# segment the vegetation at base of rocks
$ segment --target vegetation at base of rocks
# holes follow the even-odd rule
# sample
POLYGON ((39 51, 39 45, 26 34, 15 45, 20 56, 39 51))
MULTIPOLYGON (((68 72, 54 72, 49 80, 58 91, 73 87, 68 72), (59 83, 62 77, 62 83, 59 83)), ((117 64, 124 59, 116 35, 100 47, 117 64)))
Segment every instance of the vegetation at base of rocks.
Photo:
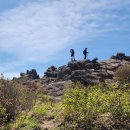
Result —
POLYGON ((5 77, 1 76, 0 81, 0 124, 1 126, 4 125, 8 124, 10 121, 14 120, 17 116, 18 115, 23 111, 29 111, 32 107, 33 105, 34 107, 36 97, 36 93, 27 88, 23 87, 22 85, 17 83, 17 84, 4 78, 5 77))
POLYGON ((123 83, 129 83, 130 85, 130 65, 125 65, 127 66, 119 67, 114 75, 115 78, 118 82, 123 83))
POLYGON ((47 118, 57 118, 60 110, 61 110, 61 103, 56 103, 52 101, 51 100, 49 96, 42 94, 44 93, 40 91, 42 90, 31 91, 33 90, 26 88, 23 86, 19 84, 11 82, 12 81, 7 80, 2 77, 0 81, 0 94, 2 95, 1 98, 3 100, 0 100, 0 130, 40 130, 41 128, 41 122, 47 118), (9 103, 9 104, 6 103, 10 102, 9 103), (10 111, 7 110, 9 109, 10 111), (7 119, 9 118, 10 120, 7 119))
POLYGON ((58 122, 57 128, 53 128, 59 130, 65 129, 68 130, 96 130, 109 129, 126 130, 130 129, 130 91, 128 83, 121 83, 115 82, 107 84, 100 84, 86 87, 79 83, 72 83, 67 89, 63 97, 59 102, 55 102, 47 95, 43 94, 43 91, 39 90, 34 91, 25 87, 20 84, 14 83, 1 77, 0 82, 0 99, 1 97, 0 104, 0 130, 41 130, 44 121, 46 120, 48 121, 53 119, 54 123, 58 122))
POLYGON ((23 113, 21 114, 17 117, 15 121, 6 126, 3 130, 6 128, 7 130, 11 130, 9 129, 14 130, 40 130, 39 123, 34 119, 29 117, 26 113, 23 113))
MULTIPOLYGON (((93 86, 89 86, 88 88, 82 88, 84 87, 80 84, 78 82, 75 86, 74 83, 71 88, 68 88, 65 94, 64 101, 64 110, 63 115, 65 120, 64 121, 66 129, 80 129, 84 130, 99 129, 99 126, 93 123, 96 122, 96 117, 106 113, 110 113, 110 114, 113 118, 113 126, 110 127, 117 127, 117 123, 121 129, 122 126, 118 124, 124 124, 129 122, 130 124, 130 90, 125 90, 118 88, 114 89, 114 87, 109 84, 110 85, 101 84, 93 86)), ((127 86, 123 85, 122 84, 122 88, 127 86)))
POLYGON ((6 109, 2 106, 0 104, 0 125, 2 125, 6 123, 7 116, 6 109))
POLYGON ((36 97, 35 93, 19 84, 16 84, 10 81, 3 78, 1 78, 0 81, 0 106, 1 106, 5 109, 7 116, 7 121, 8 121, 14 118, 16 114, 17 114, 22 111, 32 109, 30 108, 34 105, 35 99, 35 95, 36 97))
POLYGON ((61 110, 61 105, 60 107, 59 103, 54 103, 47 99, 46 100, 44 100, 48 102, 44 102, 43 99, 41 103, 39 99, 38 102, 37 100, 38 104, 36 103, 32 108, 30 111, 26 112, 25 111, 18 115, 19 116, 15 118, 17 119, 15 120, 2 129, 3 130, 5 130, 5 128, 8 130, 36 130, 41 130, 41 124, 42 124, 41 122, 45 120, 47 117, 48 119, 48 120, 52 118, 57 118, 58 115, 60 110, 61 110))

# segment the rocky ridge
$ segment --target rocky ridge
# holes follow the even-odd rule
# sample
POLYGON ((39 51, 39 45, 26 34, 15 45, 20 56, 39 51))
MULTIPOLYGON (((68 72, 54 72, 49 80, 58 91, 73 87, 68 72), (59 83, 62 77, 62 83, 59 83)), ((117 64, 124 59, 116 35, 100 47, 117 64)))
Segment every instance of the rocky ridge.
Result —
POLYGON ((24 81, 24 84, 31 84, 30 87, 33 83, 38 82, 39 82, 43 91, 53 97, 57 97, 55 98, 62 96, 63 94, 66 89, 66 84, 70 85, 71 81, 76 82, 74 81, 79 81, 85 85, 86 86, 90 84, 92 85, 95 84, 102 82, 111 82, 111 81, 113 78, 115 72, 119 67, 127 65, 130 65, 130 56, 125 56, 125 54, 123 53, 117 53, 117 55, 116 56, 112 56, 110 59, 99 62, 98 62, 94 60, 90 61, 91 60, 72 61, 71 61, 66 65, 60 66, 62 67, 57 68, 54 66, 49 67, 44 74, 44 76, 43 77, 39 79, 39 75, 37 73, 35 69, 31 70, 30 72, 28 69, 26 73, 22 73, 20 74, 21 76, 19 79, 24 81))
MULTIPOLYGON (((70 86, 72 82, 70 81, 80 81, 86 88, 90 83, 91 85, 96 84, 102 82, 111 82, 117 69, 122 66, 129 65, 130 65, 130 57, 125 55, 124 53, 119 53, 115 56, 112 56, 110 59, 99 62, 96 61, 98 60, 91 60, 93 61, 87 60, 75 61, 71 61, 66 65, 57 68, 54 66, 49 67, 44 74, 45 75, 41 78, 40 79, 35 69, 29 70, 26 71, 26 73, 22 73, 20 74, 20 78, 16 79, 17 78, 13 79, 17 82, 21 83, 27 87, 32 89, 32 88, 39 90, 36 92, 41 92, 46 94, 49 95, 50 99, 53 103, 60 101, 62 101, 62 98, 66 88, 70 86), (34 88, 37 86, 38 83, 38 88, 34 88)), ((123 129, 124 128, 128 129, 130 128, 128 123, 127 122, 121 123, 113 117, 113 115, 109 112, 105 112, 107 113, 100 114, 97 116, 93 122, 93 125, 100 126, 101 129, 114 129, 121 125, 123 129)), ((55 129, 59 128, 63 126, 64 119, 60 118, 58 120, 57 116, 54 116, 55 109, 56 109, 54 105, 50 104, 53 105, 47 110, 49 114, 46 115, 48 116, 43 116, 39 121, 41 130, 48 130, 55 129)), ((38 104, 42 103, 41 102, 40 100, 37 104, 38 104)))
POLYGON ((54 81, 67 81, 65 80, 79 81, 86 85, 93 84, 94 84, 107 81, 112 79, 115 72, 119 67, 130 64, 130 57, 125 55, 124 53, 117 53, 117 55, 116 56, 112 56, 110 59, 103 61, 99 62, 95 62, 88 60, 76 61, 72 61, 70 62, 66 65, 62 66, 58 68, 57 68, 54 66, 49 67, 45 73, 43 79, 48 79, 48 78, 53 80, 54 81))

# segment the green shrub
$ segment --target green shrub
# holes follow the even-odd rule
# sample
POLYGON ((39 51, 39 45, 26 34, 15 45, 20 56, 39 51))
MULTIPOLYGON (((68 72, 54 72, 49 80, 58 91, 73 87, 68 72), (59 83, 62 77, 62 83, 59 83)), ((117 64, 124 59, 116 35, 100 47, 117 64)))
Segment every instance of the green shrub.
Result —
POLYGON ((120 83, 128 83, 126 82, 130 83, 130 65, 126 65, 128 66, 125 66, 118 68, 114 76, 120 83))
POLYGON ((65 119, 65 124, 70 124, 65 126, 66 127, 73 127, 70 129, 80 129, 78 128, 85 129, 90 129, 94 128, 93 122, 95 118, 99 115, 109 112, 112 113, 113 117, 119 121, 121 121, 120 122, 129 120, 130 116, 130 92, 128 91, 124 91, 120 89, 114 89, 116 90, 111 89, 106 85, 100 85, 90 86, 87 88, 83 88, 82 85, 76 84, 77 85, 72 85, 72 88, 68 88, 65 93, 64 102, 64 110, 63 115, 65 119))
POLYGON ((88 129, 90 128, 92 124, 92 120, 100 113, 103 113, 107 111, 108 105, 107 95, 97 86, 95 86, 93 90, 91 87, 91 90, 84 88, 80 85, 78 83, 78 85, 76 84, 74 88, 73 86, 73 89, 68 88, 65 94, 64 101, 64 105, 65 111, 64 109, 64 114, 66 121, 69 120, 73 120, 75 125, 75 127, 79 127, 80 124, 80 127, 84 127, 88 129))
POLYGON ((6 114, 6 109, 0 105, 0 125, 2 125, 6 123, 7 113, 6 114))
POLYGON ((109 98, 109 109, 113 116, 120 121, 124 121, 129 119, 130 117, 130 94, 129 90, 128 92, 123 91, 119 89, 119 90, 114 91, 112 92, 108 92, 109 98))
POLYGON ((32 117, 38 120, 44 118, 46 116, 53 117, 57 117, 58 116, 60 111, 61 111, 62 105, 62 103, 61 102, 55 103, 51 101, 46 101, 48 102, 41 102, 37 104, 33 107, 31 111, 32 115, 31 117, 32 117))
POLYGON ((21 111, 25 110, 29 110, 34 105, 35 93, 32 91, 26 88, 19 84, 14 83, 11 81, 7 80, 2 77, 0 80, 0 102, 1 106, 5 108, 8 115, 7 116, 7 121, 9 121, 14 118, 14 116, 20 112, 21 111))
POLYGON ((35 119, 31 118, 27 115, 24 113, 25 114, 20 114, 16 119, 16 121, 11 124, 10 125, 10 129, 15 130, 40 130, 39 124, 38 123, 35 119))
POLYGON ((48 103, 41 103, 43 104, 39 104, 35 106, 34 107, 32 111, 33 113, 33 117, 37 119, 39 119, 47 115, 48 111, 48 110, 50 106, 48 103))

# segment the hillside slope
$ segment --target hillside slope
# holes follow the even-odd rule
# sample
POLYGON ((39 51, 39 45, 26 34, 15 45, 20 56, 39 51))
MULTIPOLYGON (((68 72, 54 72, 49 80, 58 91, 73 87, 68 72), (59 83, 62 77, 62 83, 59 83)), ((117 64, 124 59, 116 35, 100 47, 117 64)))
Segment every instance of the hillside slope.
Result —
MULTIPOLYGON (((130 57, 122 53, 119 53, 115 56, 113 56, 109 59, 101 62, 87 60, 77 61, 72 61, 65 65, 58 68, 54 66, 49 67, 42 78, 40 78, 35 69, 29 70, 25 73, 21 73, 19 78, 15 78, 11 81, 7 81, 3 79, 0 80, 0 92, 1 98, 0 105, 0 119, 2 127, 0 129, 5 130, 70 130, 129 130, 130 128, 130 76, 130 57), (116 82, 118 81, 115 77, 115 73, 121 69, 119 68, 128 68, 124 69, 126 74, 128 78, 122 82, 116 82), (8 121, 5 121, 7 117, 8 121), (9 89, 11 91, 6 91, 9 89), (14 106, 10 105, 13 104, 14 106)), ((123 79, 125 77, 120 77, 123 79)))

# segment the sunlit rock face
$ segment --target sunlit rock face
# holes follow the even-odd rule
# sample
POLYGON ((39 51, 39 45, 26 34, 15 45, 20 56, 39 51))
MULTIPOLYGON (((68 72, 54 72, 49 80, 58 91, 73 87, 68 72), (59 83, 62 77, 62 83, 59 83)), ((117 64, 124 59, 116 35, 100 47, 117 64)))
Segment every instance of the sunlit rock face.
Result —
POLYGON ((96 84, 98 83, 107 81, 112 79, 115 72, 119 67, 124 66, 130 64, 130 56, 126 56, 124 53, 120 52, 119 54, 118 52, 116 56, 113 56, 109 59, 104 61, 98 62, 96 57, 91 62, 90 60, 72 61, 68 62, 68 64, 66 65, 61 66, 61 67, 57 68, 54 66, 50 66, 52 67, 48 68, 44 75, 44 78, 53 78, 53 81, 61 81, 70 80, 75 81, 79 81, 84 84, 87 85, 92 84, 96 84))

